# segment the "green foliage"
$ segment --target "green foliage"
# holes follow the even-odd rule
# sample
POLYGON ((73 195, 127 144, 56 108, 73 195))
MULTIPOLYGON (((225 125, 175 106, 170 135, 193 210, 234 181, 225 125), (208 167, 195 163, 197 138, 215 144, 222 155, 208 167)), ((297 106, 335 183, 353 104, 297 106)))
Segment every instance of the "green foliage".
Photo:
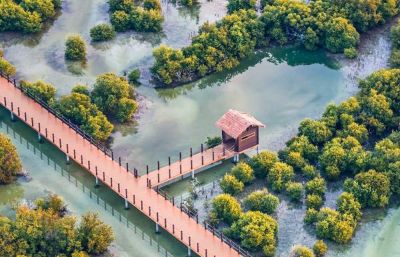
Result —
POLYGON ((374 208, 379 207, 381 208, 386 206, 389 202, 390 192, 390 180, 386 174, 377 172, 373 170, 369 170, 368 172, 363 172, 356 175, 354 179, 347 179, 344 184, 345 190, 353 194, 360 203, 363 208, 370 207, 374 208))
POLYGON ((111 25, 107 24, 101 24, 94 26, 90 31, 90 36, 92 40, 93 41, 97 42, 101 41, 105 41, 110 40, 114 38, 116 34, 113 27, 111 25))
POLYGON ((65 50, 65 57, 67 60, 74 61, 84 61, 86 58, 86 44, 82 37, 78 35, 69 35, 67 39, 65 45, 66 49, 65 50))
MULTIPOLYGON (((254 11, 255 0, 230 0, 228 4, 228 15, 214 24, 205 23, 200 27, 198 35, 193 38, 190 46, 179 49, 173 49, 163 45, 156 49, 153 54, 156 60, 152 68, 152 72, 155 78, 165 85, 180 84, 195 80, 208 74, 230 69, 238 65, 239 61, 254 51, 256 47, 266 46, 271 41, 283 45, 288 44, 299 43, 309 50, 314 50, 318 48, 323 48, 335 53, 344 53, 349 57, 354 57, 357 53, 356 49, 360 38, 359 32, 363 32, 387 21, 398 13, 399 0, 376 0, 372 1, 356 0, 350 2, 346 1, 315 0, 309 1, 287 0, 262 0, 260 5, 264 7, 262 15, 258 18, 254 11)), ((129 27, 129 17, 126 4, 116 4, 114 9, 122 10, 113 19, 117 21, 115 27, 129 27)))
POLYGON ((355 47, 351 47, 349 48, 345 48, 344 51, 344 56, 349 59, 353 59, 357 57, 358 53, 356 48, 355 47))
POLYGON ((325 180, 321 177, 317 177, 307 182, 305 188, 306 194, 313 194, 318 195, 322 197, 324 196, 327 189, 325 180))
POLYGON ((240 240, 242 246, 248 249, 255 250, 259 250, 263 249, 264 254, 267 256, 274 256, 276 243, 276 237, 278 228, 278 224, 273 218, 266 214, 256 211, 257 212, 249 211, 241 216, 237 221, 232 224, 231 228, 227 231, 229 236, 235 239, 240 240))
MULTIPOLYGON (((5 75, 8 76, 14 76, 16 73, 16 68, 3 57, 3 52, 4 51, 0 50, 0 72, 5 75)), ((1 6, 1 2, 0 4, 1 6)))
POLYGON ((162 24, 164 19, 161 10, 161 6, 159 0, 147 0, 143 1, 143 6, 136 6, 134 1, 118 0, 109 0, 110 8, 110 15, 111 23, 115 29, 115 30, 120 32, 130 30, 140 31, 147 32, 159 32, 162 28, 162 24))
POLYGON ((252 211, 258 211, 269 214, 273 214, 278 206, 279 204, 279 198, 271 194, 270 194, 266 189, 262 190, 255 191, 248 195, 244 200, 244 206, 248 209, 252 211))
POLYGON ((333 19, 327 23, 325 28, 326 32, 325 37, 326 35, 325 42, 326 48, 330 51, 335 53, 342 52, 346 49, 352 48, 356 47, 359 41, 359 34, 352 24, 345 18, 338 17, 333 19))
POLYGON ((316 209, 316 210, 320 209, 323 205, 323 199, 320 195, 314 194, 308 194, 306 198, 306 203, 307 209, 316 209))
POLYGON ((313 144, 317 145, 321 145, 330 140, 332 136, 332 133, 325 123, 323 121, 319 121, 310 119, 304 119, 300 124, 299 131, 299 135, 302 135, 308 138, 309 141, 313 144))
POLYGON ((293 182, 289 182, 287 185, 286 190, 289 196, 290 200, 296 202, 300 201, 303 197, 304 191, 303 185, 301 183, 293 182))
POLYGON ((317 216, 316 228, 317 236, 324 239, 329 239, 334 241, 338 243, 346 243, 350 241, 353 235, 356 225, 356 223, 351 215, 343 214, 329 208, 322 208, 317 216))
POLYGON ((389 61, 391 67, 396 68, 400 67, 400 22, 396 23, 391 29, 391 34, 392 48, 391 55, 389 61))
POLYGON ((255 48, 262 35, 260 22, 258 21, 256 12, 252 10, 241 10, 226 16, 215 24, 205 23, 200 27, 198 35, 193 37, 191 46, 176 50, 163 45, 154 50, 153 54, 155 61, 152 70, 154 77, 164 84, 177 84, 186 82, 206 75, 210 73, 233 68, 239 64, 239 60, 250 54, 255 48))
POLYGON ((400 195, 400 139, 400 132, 397 131, 392 133, 386 138, 376 143, 372 159, 372 165, 376 170, 385 171, 385 173, 388 177, 390 181, 391 193, 397 196, 400 195))
POLYGON ((306 212, 306 214, 304 218, 304 222, 307 224, 312 224, 316 222, 317 220, 318 212, 317 210, 312 208, 308 208, 306 212))
POLYGON ((290 256, 293 257, 314 257, 314 254, 312 250, 307 247, 303 246, 295 246, 292 251, 290 256))
POLYGON ((16 149, 9 138, 2 134, 0 134, 0 184, 7 184, 11 183, 22 169, 22 164, 16 149))
POLYGON ((212 210, 210 214, 210 217, 213 222, 217 222, 222 221, 226 222, 227 224, 231 224, 240 218, 242 211, 242 210, 239 203, 235 198, 228 194, 221 194, 217 196, 212 200, 212 210))
POLYGON ((5 31, 13 31, 25 33, 35 33, 39 32, 42 28, 44 22, 55 18, 57 9, 61 8, 61 1, 57 0, 22 0, 14 1, 10 0, 0 1, 0 32, 5 31))
POLYGON ((102 222, 98 217, 98 214, 92 213, 88 213, 82 216, 82 220, 78 229, 79 236, 81 243, 82 247, 90 254, 100 254, 105 252, 110 244, 114 241, 114 235, 111 227, 102 222))
POLYGON ((293 168, 285 163, 280 162, 276 162, 271 169, 268 175, 267 181, 273 190, 279 192, 285 189, 288 182, 289 183, 294 177, 294 173, 293 168))
POLYGON ((212 148, 221 144, 222 142, 222 138, 218 136, 214 136, 216 137, 207 137, 207 139, 205 143, 207 147, 208 148, 212 148))
POLYGON ((276 154, 272 152, 266 151, 262 151, 258 154, 253 156, 249 161, 249 165, 253 168, 254 172, 254 175, 258 178, 266 178, 269 172, 272 167, 278 160, 278 158, 276 154))
POLYGON ((87 86, 78 84, 74 86, 71 91, 73 93, 77 93, 85 95, 90 96, 90 92, 87 86))
POLYGON ((313 247, 313 250, 315 257, 324 257, 326 254, 328 250, 328 248, 326 244, 325 244, 323 240, 317 240, 313 247))
POLYGON ((332 180, 336 179, 340 176, 341 172, 345 172, 345 171, 353 173, 363 171, 366 167, 370 157, 370 153, 365 151, 359 142, 353 137, 349 136, 345 138, 335 138, 324 146, 323 151, 320 157, 320 164, 327 177, 332 180))
POLYGON ((254 0, 229 0, 227 5, 228 13, 232 13, 239 10, 243 9, 247 10, 248 9, 256 9, 256 1, 254 0))
POLYGON ((128 81, 132 83, 138 83, 139 79, 141 74, 139 69, 135 69, 131 71, 128 76, 128 81))
POLYGON ((56 89, 53 85, 46 83, 42 81, 38 81, 33 83, 25 81, 21 81, 20 85, 21 85, 22 89, 35 97, 45 102, 46 103, 50 103, 54 101, 55 99, 56 89))
POLYGON ((226 174, 222 179, 220 182, 220 186, 223 192, 228 194, 235 195, 243 191, 244 187, 244 186, 243 182, 239 181, 236 177, 232 175, 226 174))
POLYGON ((248 184, 254 180, 254 177, 253 170, 251 167, 251 166, 244 162, 239 162, 241 163, 236 164, 231 170, 230 174, 237 178, 239 181, 245 184, 248 184))
POLYGON ((133 89, 129 84, 123 77, 119 77, 112 73, 106 73, 97 77, 93 90, 91 94, 91 98, 94 104, 96 104, 99 109, 111 119, 115 119, 119 122, 125 122, 131 119, 131 118, 136 111, 138 106, 134 98, 134 93, 133 89))
POLYGON ((351 215, 355 219, 353 220, 359 221, 361 218, 362 214, 361 209, 361 205, 358 201, 353 194, 347 192, 343 192, 339 197, 337 200, 337 205, 338 211, 342 214, 347 214, 351 215))
POLYGON ((71 93, 71 95, 67 95, 62 97, 53 107, 58 111, 66 118, 70 120, 75 124, 81 127, 81 129, 98 140, 104 141, 108 139, 113 129, 113 125, 109 122, 104 114, 99 110, 97 106, 91 103, 89 96, 83 94, 77 93, 71 93))
POLYGON ((67 210, 66 206, 63 201, 62 198, 57 195, 53 194, 52 194, 44 198, 39 198, 35 200, 35 204, 38 209, 42 209, 53 213, 56 214, 61 217, 65 215, 67 210))
POLYGON ((98 220, 97 215, 89 214, 83 216, 81 224, 77 226, 75 217, 68 215, 60 215, 55 209, 65 206, 58 196, 53 196, 49 199, 39 199, 35 202, 46 205, 35 209, 31 209, 26 206, 22 205, 17 208, 15 222, 5 218, 0 218, 0 256, 63 256, 88 257, 87 253, 92 253, 101 254, 105 252, 114 239, 111 228, 98 220), (91 219, 87 217, 96 217, 91 219))

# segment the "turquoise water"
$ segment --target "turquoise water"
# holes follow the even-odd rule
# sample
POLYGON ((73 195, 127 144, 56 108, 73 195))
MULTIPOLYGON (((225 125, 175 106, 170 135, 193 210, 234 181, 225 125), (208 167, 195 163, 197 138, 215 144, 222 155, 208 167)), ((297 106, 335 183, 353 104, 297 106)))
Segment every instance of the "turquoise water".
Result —
MULTIPOLYGON (((152 50, 163 42, 178 48, 189 43, 191 34, 197 31, 198 26, 208 20, 213 22, 223 16, 226 11, 224 0, 202 1, 199 8, 183 8, 166 1, 162 3, 165 20, 162 34, 128 32, 120 34, 112 41, 88 46, 88 61, 85 67, 64 62, 64 40, 69 33, 80 33, 89 42, 89 28, 108 19, 106 0, 65 0, 62 14, 47 31, 35 37, 6 34, 0 35, 0 47, 4 48, 6 57, 18 68, 18 78, 31 80, 42 79, 56 85, 59 95, 69 93, 74 84, 79 83, 91 85, 96 76, 104 72, 115 72, 120 75, 134 68, 140 68, 142 72, 142 85, 137 88, 140 109, 136 123, 116 127, 111 146, 115 153, 144 173, 146 163, 153 169, 158 160, 165 164, 170 156, 176 160, 180 151, 187 155, 190 147, 199 148, 206 137, 220 134, 213 124, 226 111, 231 108, 249 112, 268 126, 260 134, 260 148, 276 150, 280 148, 286 139, 295 133, 298 122, 307 117, 319 117, 325 106, 331 101, 340 102, 350 94, 346 85, 346 72, 323 52, 308 52, 295 48, 278 48, 262 51, 250 56, 233 70, 212 75, 194 83, 175 88, 155 89, 148 70, 153 62, 152 50)), ((89 210, 97 210, 103 219, 111 225, 118 234, 113 251, 117 252, 116 256, 155 256, 158 250, 148 242, 150 237, 176 256, 185 256, 187 250, 165 233, 154 235, 154 224, 133 209, 126 212, 121 199, 104 187, 94 188, 94 179, 76 165, 65 166, 63 155, 47 144, 37 144, 35 134, 19 122, 10 124, 5 111, 1 110, 0 115, 16 132, 15 142, 23 160, 24 166, 34 178, 29 184, 22 179, 9 186, 0 187, 0 213, 12 215, 11 205, 22 199, 31 199, 52 192, 61 195, 74 213, 79 215, 89 210), (113 217, 110 210, 106 211, 85 193, 60 174, 62 168, 77 178, 79 183, 100 196, 111 207, 147 234, 147 241, 121 223, 117 214, 113 217), (40 158, 39 152, 33 154, 33 148, 27 149, 26 140, 57 164, 55 169, 40 158), (19 143, 19 134, 26 141, 19 143)), ((330 256, 343 256, 392 257, 399 256, 394 238, 399 238, 399 210, 391 210, 388 216, 373 215, 361 225, 352 244, 346 247, 331 247, 330 256)), ((227 162, 198 176, 199 182, 208 183, 222 176, 230 167, 231 163, 227 162)), ((186 180, 168 188, 171 194, 178 195, 187 191, 190 181, 186 180)), ((378 61, 374 58, 363 65, 378 61)), ((298 225, 302 227, 302 220, 297 220, 298 225)), ((4 125, 0 130, 5 131, 4 125)))

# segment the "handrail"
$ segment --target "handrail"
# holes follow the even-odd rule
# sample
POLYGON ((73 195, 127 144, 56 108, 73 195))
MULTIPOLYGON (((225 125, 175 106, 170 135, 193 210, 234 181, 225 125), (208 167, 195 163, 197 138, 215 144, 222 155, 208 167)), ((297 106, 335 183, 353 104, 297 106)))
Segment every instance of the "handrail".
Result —
MULTIPOLYGON (((252 257, 252 256, 248 251, 244 249, 237 243, 231 239, 226 236, 208 222, 204 221, 203 223, 204 227, 214 235, 221 239, 221 241, 225 242, 227 245, 237 251, 238 253, 244 257, 252 257)), ((192 211, 180 202, 180 209, 190 217, 195 218, 197 223, 198 223, 198 213, 192 211)), ((175 205, 175 202, 174 197, 171 196, 164 190, 160 188, 155 188, 155 191, 166 199, 170 201, 175 205)))
POLYGON ((22 86, 17 84, 15 79, 11 80, 9 76, 0 71, 0 76, 7 80, 9 83, 13 84, 15 88, 19 89, 20 91, 39 104, 48 111, 54 115, 59 119, 66 124, 80 135, 85 139, 95 146, 105 154, 111 157, 113 157, 113 153, 111 149, 109 149, 106 145, 95 139, 90 135, 88 134, 75 124, 68 119, 66 118, 60 113, 52 108, 46 103, 41 99, 37 97, 32 94, 22 86))

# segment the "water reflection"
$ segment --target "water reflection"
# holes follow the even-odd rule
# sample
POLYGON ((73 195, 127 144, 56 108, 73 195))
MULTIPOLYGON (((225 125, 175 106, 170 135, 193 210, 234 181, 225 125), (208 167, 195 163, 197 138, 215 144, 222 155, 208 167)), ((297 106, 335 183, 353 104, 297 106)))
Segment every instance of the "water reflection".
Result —
POLYGON ((8 135, 16 146, 21 157, 24 169, 30 173, 32 180, 28 183, 21 178, 15 183, 5 186, 0 186, 0 215, 14 216, 13 206, 23 200, 32 201, 38 197, 42 197, 50 193, 56 193, 65 199, 68 209, 76 215, 80 215, 90 210, 97 212, 104 221, 112 226, 116 236, 114 247, 118 248, 116 256, 130 257, 166 255, 165 248, 169 252, 168 256, 183 256, 186 250, 183 246, 167 233, 155 234, 154 229, 155 224, 133 207, 128 211, 123 208, 123 200, 106 186, 94 187, 94 177, 74 163, 66 165, 64 154, 48 143, 41 144, 37 142, 36 134, 31 129, 20 122, 10 122, 9 113, 4 108, 0 108, 0 132, 8 135))

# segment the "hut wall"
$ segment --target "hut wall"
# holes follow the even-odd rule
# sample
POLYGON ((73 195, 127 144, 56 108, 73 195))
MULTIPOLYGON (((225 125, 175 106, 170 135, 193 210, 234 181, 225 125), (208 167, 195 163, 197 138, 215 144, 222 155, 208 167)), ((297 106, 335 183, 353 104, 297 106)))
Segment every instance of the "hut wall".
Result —
POLYGON ((257 127, 251 126, 253 127, 250 127, 244 132, 239 136, 236 147, 236 151, 241 152, 245 150, 254 146, 258 145, 259 141, 259 128, 257 127))

